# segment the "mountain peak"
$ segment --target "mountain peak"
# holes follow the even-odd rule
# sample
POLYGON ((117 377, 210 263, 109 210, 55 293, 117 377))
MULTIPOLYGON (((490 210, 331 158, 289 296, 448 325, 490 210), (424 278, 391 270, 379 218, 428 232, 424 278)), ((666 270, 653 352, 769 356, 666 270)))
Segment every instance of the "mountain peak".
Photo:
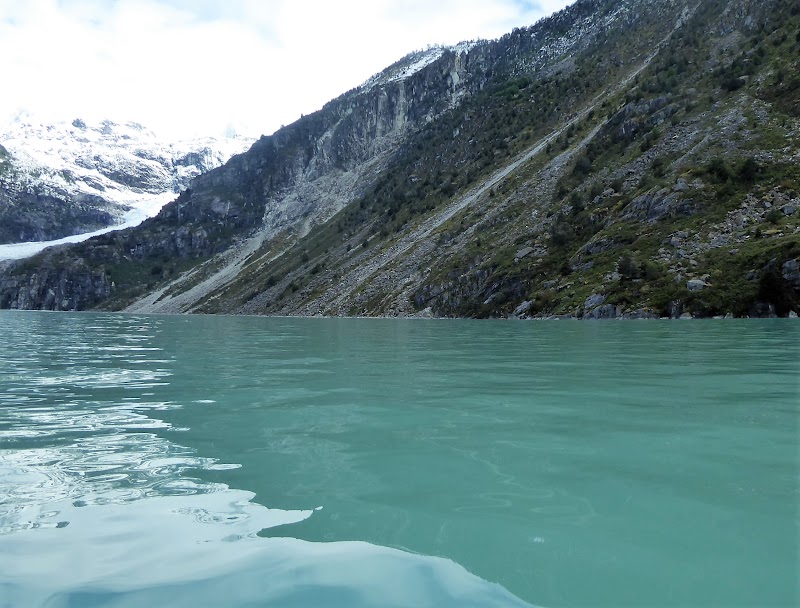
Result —
POLYGON ((4 205, 0 210, 0 217, 6 225, 0 232, 0 238, 6 242, 53 239, 96 229, 108 224, 129 223, 133 216, 140 219, 156 213, 161 206, 187 187, 193 178, 224 163, 233 155, 243 152, 252 144, 252 140, 244 137, 206 137, 187 140, 165 140, 138 122, 118 122, 108 119, 92 122, 79 117, 69 122, 45 122, 25 113, 19 115, 0 132, 0 138, 6 152, 0 175, 0 192, 4 205), (48 228, 40 218, 46 208, 48 215, 62 219, 48 228), (84 219, 63 219, 71 214, 84 219), (27 212, 17 209, 24 202, 27 212))

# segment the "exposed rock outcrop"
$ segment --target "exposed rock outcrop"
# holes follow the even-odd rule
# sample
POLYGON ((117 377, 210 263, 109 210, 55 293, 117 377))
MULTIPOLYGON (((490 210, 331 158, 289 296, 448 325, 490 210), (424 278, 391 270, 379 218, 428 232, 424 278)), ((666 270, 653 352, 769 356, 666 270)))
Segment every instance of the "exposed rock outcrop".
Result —
POLYGON ((91 269, 88 265, 78 262, 76 266, 67 266, 59 264, 39 266, 36 272, 18 276, 0 276, 0 308, 21 309, 68 310, 83 310, 111 295, 112 285, 111 280, 105 272, 91 269))

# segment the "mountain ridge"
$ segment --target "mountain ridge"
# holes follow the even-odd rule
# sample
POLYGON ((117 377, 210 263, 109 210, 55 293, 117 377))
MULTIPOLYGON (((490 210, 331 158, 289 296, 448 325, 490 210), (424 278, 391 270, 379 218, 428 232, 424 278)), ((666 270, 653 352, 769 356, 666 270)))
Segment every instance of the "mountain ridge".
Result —
POLYGON ((800 285, 797 215, 797 89, 792 71, 800 42, 797 11, 785 0, 760 2, 706 0, 663 2, 580 0, 558 14, 496 40, 415 53, 315 112, 255 143, 249 152, 194 180, 188 190, 140 229, 94 240, 90 245, 50 252, 25 265, 8 265, 0 280, 0 307, 129 309, 147 312, 213 312, 261 314, 634 317, 797 314, 800 285))

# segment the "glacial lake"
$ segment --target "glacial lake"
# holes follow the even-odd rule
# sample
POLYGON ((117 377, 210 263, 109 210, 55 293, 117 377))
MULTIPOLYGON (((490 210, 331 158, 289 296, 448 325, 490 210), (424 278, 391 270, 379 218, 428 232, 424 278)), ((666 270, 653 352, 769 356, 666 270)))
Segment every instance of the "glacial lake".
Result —
POLYGON ((143 316, 2 311, 0 326, 0 606, 124 606, 449 607, 798 606, 800 323, 792 320, 552 322, 143 316))

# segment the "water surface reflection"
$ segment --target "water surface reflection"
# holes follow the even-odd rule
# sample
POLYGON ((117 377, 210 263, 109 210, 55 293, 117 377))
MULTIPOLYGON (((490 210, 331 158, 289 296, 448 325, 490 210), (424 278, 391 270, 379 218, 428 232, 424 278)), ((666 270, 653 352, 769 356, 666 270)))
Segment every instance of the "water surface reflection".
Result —
POLYGON ((167 353, 157 338, 164 320, 121 316, 0 314, 0 330, 9 345, 0 356, 0 606, 211 606, 268 605, 291 606, 526 606, 501 587, 476 578, 454 562, 359 542, 314 543, 288 538, 261 538, 258 532, 311 519, 321 504, 302 509, 271 509, 254 502, 255 494, 207 479, 210 473, 236 470, 240 465, 202 456, 179 441, 191 430, 174 427, 164 415, 188 405, 215 406, 215 399, 166 399, 175 370, 175 355, 167 353))

